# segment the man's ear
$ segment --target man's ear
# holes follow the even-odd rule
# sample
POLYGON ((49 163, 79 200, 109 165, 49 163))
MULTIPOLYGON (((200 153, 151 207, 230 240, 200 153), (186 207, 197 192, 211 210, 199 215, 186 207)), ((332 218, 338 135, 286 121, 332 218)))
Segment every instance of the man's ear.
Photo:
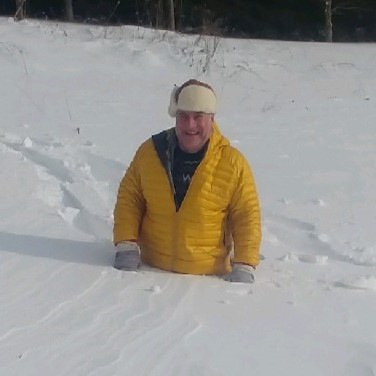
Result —
POLYGON ((172 91, 170 98, 170 102, 168 110, 168 114, 172 117, 176 117, 177 109, 176 97, 176 93, 179 88, 179 87, 175 85, 172 91))

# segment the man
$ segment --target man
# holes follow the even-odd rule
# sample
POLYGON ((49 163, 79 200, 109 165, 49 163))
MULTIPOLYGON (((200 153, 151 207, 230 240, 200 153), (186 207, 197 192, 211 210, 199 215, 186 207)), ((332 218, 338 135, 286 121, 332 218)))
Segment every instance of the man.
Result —
POLYGON ((175 127, 154 135, 140 146, 120 185, 114 213, 114 243, 117 249, 114 267, 123 270, 136 270, 142 262, 160 269, 181 273, 224 276, 228 281, 250 283, 254 281, 253 270, 258 265, 261 234, 259 202, 252 173, 245 158, 220 132, 214 120, 217 104, 215 93, 209 85, 196 80, 190 80, 173 90, 168 113, 177 120, 175 127))

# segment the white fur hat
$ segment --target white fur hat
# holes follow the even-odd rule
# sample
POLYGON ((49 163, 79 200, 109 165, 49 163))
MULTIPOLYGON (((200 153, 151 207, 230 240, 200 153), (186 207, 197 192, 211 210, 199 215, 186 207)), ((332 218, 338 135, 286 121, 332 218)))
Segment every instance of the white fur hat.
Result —
POLYGON ((182 87, 175 86, 172 92, 168 112, 171 117, 176 117, 177 111, 181 110, 186 111, 201 112, 215 114, 217 109, 217 100, 214 92, 209 85, 203 84, 198 81, 191 80, 181 86, 182 87))

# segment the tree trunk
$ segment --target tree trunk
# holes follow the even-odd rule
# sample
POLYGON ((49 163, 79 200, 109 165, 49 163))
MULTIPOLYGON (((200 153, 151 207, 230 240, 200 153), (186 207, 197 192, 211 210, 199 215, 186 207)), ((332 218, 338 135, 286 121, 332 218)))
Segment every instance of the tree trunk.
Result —
POLYGON ((175 19, 174 4, 174 0, 166 0, 167 19, 167 26, 169 30, 171 30, 175 31, 175 19))
POLYGON ((163 28, 164 21, 163 6, 162 0, 157 0, 156 3, 156 8, 155 27, 157 28, 163 28))
POLYGON ((16 12, 14 18, 16 20, 21 20, 25 18, 25 12, 24 7, 26 0, 16 0, 16 12))
POLYGON ((325 0, 325 36, 326 42, 333 42, 333 35, 332 12, 332 0, 325 0))
POLYGON ((176 8, 176 18, 175 16, 176 22, 175 29, 181 31, 182 27, 182 13, 183 9, 182 8, 182 4, 183 0, 175 0, 176 8))
POLYGON ((73 9, 72 0, 65 0, 65 16, 66 20, 71 22, 74 21, 74 16, 73 9))

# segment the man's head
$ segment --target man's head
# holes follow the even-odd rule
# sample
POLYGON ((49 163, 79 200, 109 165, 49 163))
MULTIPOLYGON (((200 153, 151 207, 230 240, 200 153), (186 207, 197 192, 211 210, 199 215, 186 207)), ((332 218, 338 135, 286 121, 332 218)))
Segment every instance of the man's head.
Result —
POLYGON ((186 82, 179 87, 176 87, 172 93, 169 109, 169 115, 176 118, 176 133, 179 145, 181 149, 189 153, 193 153, 199 151, 209 139, 213 131, 212 124, 214 119, 214 115, 216 111, 216 97, 214 91, 208 84, 193 79, 186 82))

